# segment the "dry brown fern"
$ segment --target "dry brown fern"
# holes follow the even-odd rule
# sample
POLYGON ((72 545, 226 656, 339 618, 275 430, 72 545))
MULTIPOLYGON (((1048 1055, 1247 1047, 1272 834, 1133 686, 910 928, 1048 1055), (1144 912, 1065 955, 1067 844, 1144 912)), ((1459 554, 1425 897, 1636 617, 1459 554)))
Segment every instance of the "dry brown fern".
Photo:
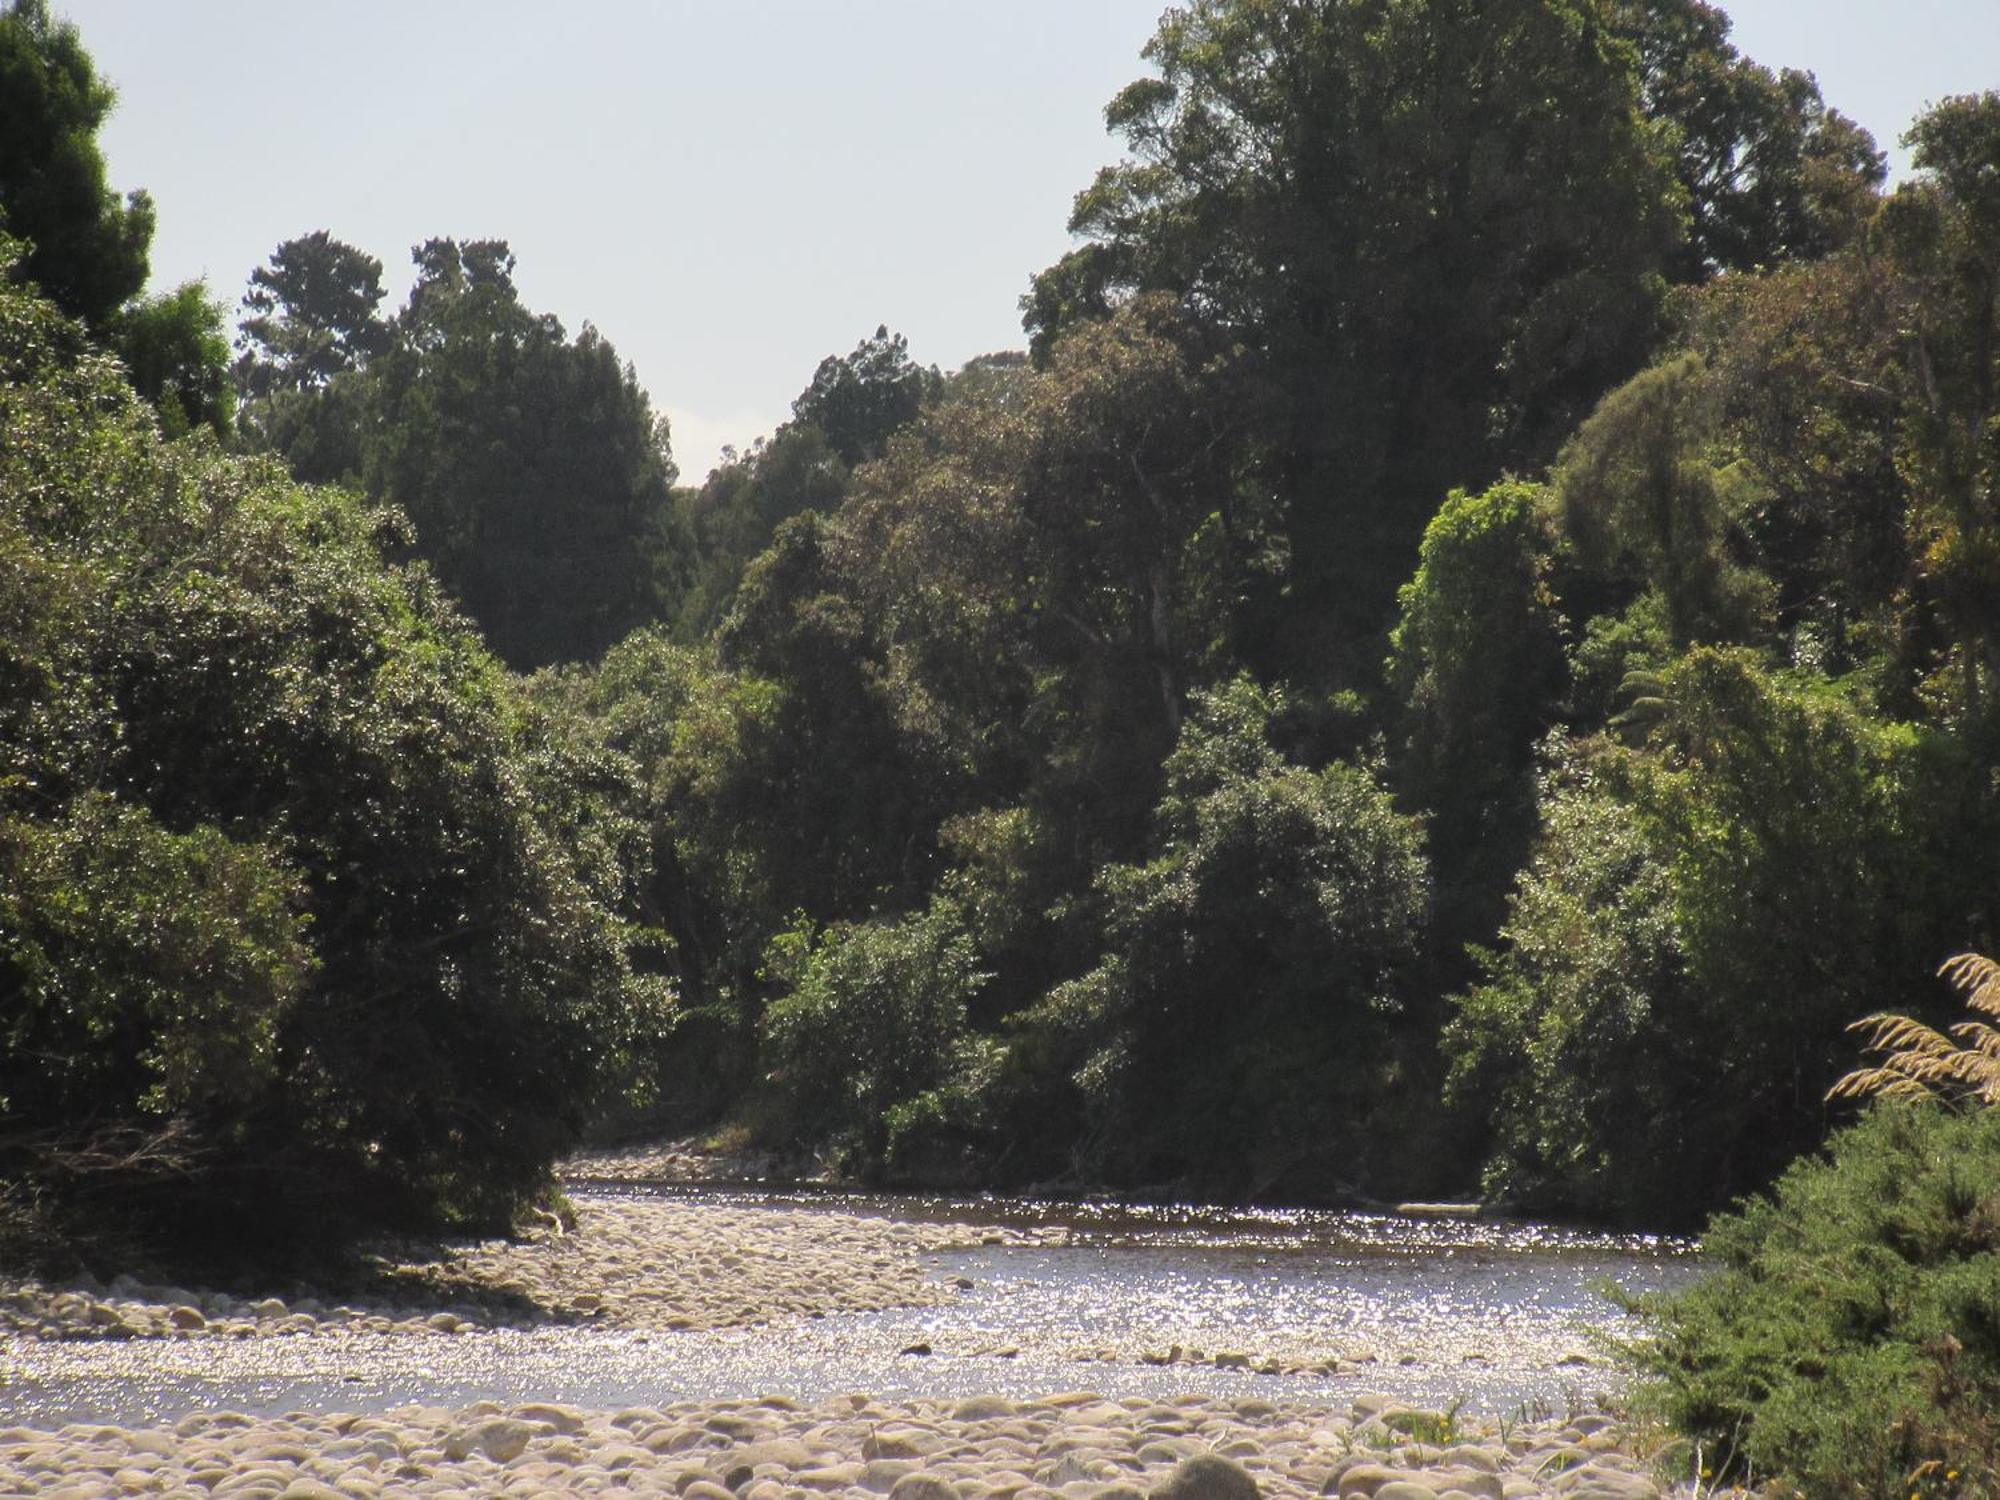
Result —
MULTIPOLYGON (((1946 1034, 1904 1016, 1879 1012, 1854 1023, 1847 1029, 1867 1034, 1869 1050, 1885 1054, 1881 1065, 1851 1071, 1830 1089, 1828 1099, 1885 1097, 1939 1099, 2000 1108, 2000 1030, 1975 1018, 1956 1024, 1946 1034)), ((2000 963, 1976 953, 1963 953, 1948 960, 1938 972, 1965 993, 1968 1009, 2000 1019, 2000 963)))

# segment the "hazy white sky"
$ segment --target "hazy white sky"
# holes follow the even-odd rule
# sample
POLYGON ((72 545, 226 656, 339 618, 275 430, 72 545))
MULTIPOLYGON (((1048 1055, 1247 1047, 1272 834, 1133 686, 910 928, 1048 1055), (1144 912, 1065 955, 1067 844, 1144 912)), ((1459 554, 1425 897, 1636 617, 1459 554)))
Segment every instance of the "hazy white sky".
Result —
MULTIPOLYGON (((1162 0, 342 0, 56 0, 121 96, 102 140, 116 187, 148 187, 160 209, 152 260, 155 289, 200 276, 231 305, 278 242, 322 227, 382 258, 394 303, 407 286, 409 247, 433 235, 508 238, 525 302, 576 327, 594 321, 669 415, 684 478, 699 480, 725 442, 741 446, 777 425, 823 355, 845 351, 883 322, 907 335, 915 358, 950 368, 977 354, 1021 343, 1016 302, 1031 274, 1064 252, 1069 199, 1116 150, 1102 129, 1102 105, 1137 73, 1162 0)), ((2000 0, 1735 0, 1736 43, 1763 63, 1814 70, 1828 99, 1890 144, 1926 102, 2000 86, 2000 0)))

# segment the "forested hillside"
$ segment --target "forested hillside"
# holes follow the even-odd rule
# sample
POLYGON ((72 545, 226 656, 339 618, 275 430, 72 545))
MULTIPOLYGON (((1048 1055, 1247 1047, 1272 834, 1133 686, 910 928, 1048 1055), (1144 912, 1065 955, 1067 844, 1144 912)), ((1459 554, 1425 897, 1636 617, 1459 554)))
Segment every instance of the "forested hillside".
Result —
POLYGON ((384 311, 383 265, 329 226, 279 244, 232 312, 200 284, 142 299, 151 205, 113 192, 94 138, 111 98, 76 34, 33 0, 0 15, 0 410, 0 1168, 8 1226, 185 1237, 254 1195, 266 1224, 505 1221, 585 1133, 717 1125, 885 1183, 1098 1186, 1222 1199, 1329 1202, 1475 1193, 1537 1213, 1681 1228, 1770 1181, 1848 1116, 1826 1092, 1856 1061, 1850 1021, 1884 1008, 1941 1020, 1946 956, 2000 944, 2000 93, 1943 100, 1910 126, 1913 172, 1891 189, 1881 150, 1804 76, 1743 57, 1703 0, 1202 0, 1170 10, 1108 115, 1116 160, 1075 198, 1073 252, 1024 279, 1025 344, 941 373, 885 325, 807 373, 786 425, 683 486, 665 422, 607 337, 524 306, 504 241, 428 239, 403 306, 384 311))

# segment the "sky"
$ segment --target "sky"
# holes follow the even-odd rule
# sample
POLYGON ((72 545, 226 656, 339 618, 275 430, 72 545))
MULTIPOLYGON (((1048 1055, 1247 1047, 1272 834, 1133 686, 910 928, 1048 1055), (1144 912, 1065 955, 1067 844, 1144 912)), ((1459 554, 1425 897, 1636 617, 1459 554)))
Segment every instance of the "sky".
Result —
MULTIPOLYGON (((1017 302, 1031 275, 1066 251, 1069 201, 1118 150, 1101 122, 1104 103, 1136 76, 1162 0, 342 0, 55 0, 120 96, 100 140, 115 187, 149 189, 159 212, 152 257, 154 291, 198 277, 234 309, 251 273, 282 241, 322 228, 382 259, 392 308, 409 285, 409 248, 432 236, 508 239, 523 302, 577 330, 588 320, 614 344, 670 421, 683 480, 699 481, 726 443, 741 448, 778 425, 824 355, 846 352, 883 324, 907 336, 913 358, 951 370, 977 354, 1022 345, 1017 302)), ((1741 50, 1765 63, 1814 71, 1828 100, 1890 146, 1928 102, 2000 86, 2000 0, 1725 0, 1741 50)))

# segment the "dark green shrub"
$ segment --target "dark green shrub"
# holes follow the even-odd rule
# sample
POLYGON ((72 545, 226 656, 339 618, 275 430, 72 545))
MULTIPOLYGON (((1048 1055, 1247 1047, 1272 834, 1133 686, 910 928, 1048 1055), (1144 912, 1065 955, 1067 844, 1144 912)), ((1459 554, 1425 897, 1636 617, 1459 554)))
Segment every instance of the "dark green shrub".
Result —
POLYGON ((780 936, 773 945, 774 967, 790 981, 790 991, 772 1003, 765 1016, 766 1054, 773 1082, 789 1107, 792 1131, 801 1144, 834 1146, 865 1170, 880 1165, 890 1144, 893 1110, 903 1136, 921 1127, 931 1112, 945 1109, 942 1099, 917 1108, 914 1102, 951 1084, 962 1063, 970 1063, 967 1012, 986 979, 957 907, 940 900, 921 913, 898 920, 837 925, 816 936, 801 928, 780 936))
POLYGON ((1419 955, 1430 889, 1421 832, 1366 769, 1340 762, 1316 771, 1286 763, 1268 741, 1272 700, 1244 678, 1197 699, 1165 771, 1166 789, 1154 816, 1159 855, 1145 864, 1108 866, 1097 881, 1108 929, 1104 955, 1090 973, 1058 987, 1019 1021, 1015 1052, 1043 1069, 1065 1068, 1084 1101, 1088 1132, 1078 1163, 1087 1172, 1150 1186, 1173 1180, 1197 1191, 1234 1195, 1284 1194, 1355 1186, 1372 1159, 1364 1123, 1388 1091, 1398 1062, 1394 1031, 1419 955))
POLYGON ((1649 1307, 1658 1331, 1635 1350, 1655 1400, 1719 1470, 1787 1477, 1815 1500, 1869 1500, 1912 1493, 1936 1500, 2000 1493, 2000 1113, 1885 1102, 1831 1141, 1826 1155, 1798 1162, 1767 1195, 1714 1222, 1705 1242, 1716 1272, 1679 1296, 1649 1307))
POLYGON ((87 1177, 106 1217, 133 1216, 130 1163, 156 1163, 171 1189, 144 1196, 155 1224, 201 1236, 306 1227, 322 1242, 373 1221, 504 1221, 593 1116, 663 992, 632 973, 629 930, 616 918, 636 831, 613 807, 623 766, 529 704, 423 572, 383 560, 402 523, 338 491, 301 489, 271 465, 227 458, 206 434, 167 443, 113 365, 44 302, 11 287, 0 296, 0 678, 0 1177, 73 1198, 87 1177))

